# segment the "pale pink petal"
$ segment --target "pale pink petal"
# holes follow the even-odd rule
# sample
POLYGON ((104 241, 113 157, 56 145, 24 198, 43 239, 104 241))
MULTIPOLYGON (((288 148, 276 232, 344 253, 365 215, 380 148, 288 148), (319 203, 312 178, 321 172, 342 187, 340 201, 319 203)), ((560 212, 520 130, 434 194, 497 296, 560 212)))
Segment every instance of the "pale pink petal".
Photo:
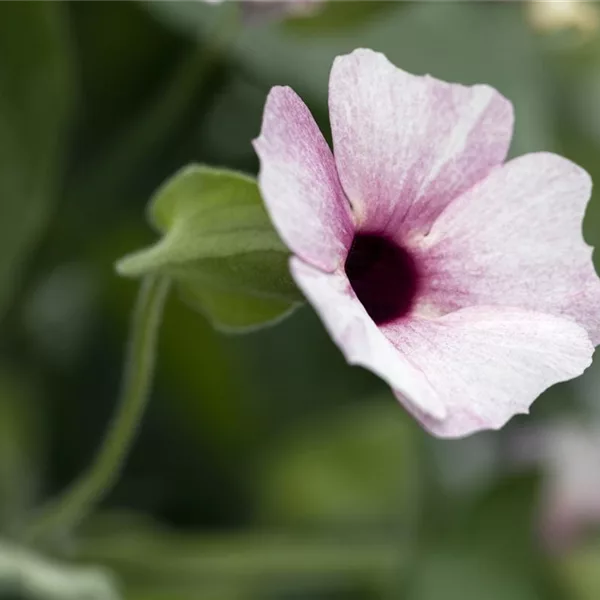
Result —
POLYGON ((447 208, 437 221, 424 241, 424 254, 420 261, 424 271, 423 280, 427 283, 426 302, 442 312, 449 312, 466 306, 485 305, 514 306, 572 318, 585 328, 595 344, 600 343, 600 281, 591 262, 592 250, 584 241, 582 235, 582 221, 591 190, 591 180, 585 171, 564 158, 546 153, 522 156, 496 170, 447 208))
POLYGON ((396 350, 375 325, 355 295, 345 275, 340 272, 329 274, 316 269, 293 257, 290 262, 291 273, 296 282, 320 316, 333 339, 340 348, 349 363, 362 366, 372 371, 394 388, 402 391, 406 396, 411 398, 418 409, 432 418, 443 419, 446 415, 444 407, 420 370, 396 350))
POLYGON ((351 54, 335 58, 330 78, 329 103, 335 158, 343 187, 353 207, 360 228, 399 235, 426 232, 433 221, 451 201, 487 174, 491 168, 502 163, 506 156, 512 135, 513 117, 512 105, 494 89, 482 84, 470 87, 442 82, 428 76, 420 77, 409 74, 395 67, 382 54, 360 48, 351 54))
POLYGON ((350 208, 340 185, 331 151, 308 109, 291 88, 275 87, 269 93, 265 108, 261 133, 254 145, 261 162, 259 185, 268 211, 281 237, 291 250, 307 262, 326 271, 334 271, 344 260, 353 237, 353 226, 350 208))
POLYGON ((446 410, 446 417, 442 419, 433 418, 419 410, 411 397, 407 398, 400 388, 396 394, 406 407, 431 433, 443 437, 462 437, 481 430, 500 428, 515 414, 528 412, 529 407, 538 395, 553 384, 578 376, 590 365, 593 347, 584 329, 567 319, 524 310, 507 308, 472 307, 433 320, 415 319, 381 328, 403 357, 423 372, 430 384, 436 391, 446 410))

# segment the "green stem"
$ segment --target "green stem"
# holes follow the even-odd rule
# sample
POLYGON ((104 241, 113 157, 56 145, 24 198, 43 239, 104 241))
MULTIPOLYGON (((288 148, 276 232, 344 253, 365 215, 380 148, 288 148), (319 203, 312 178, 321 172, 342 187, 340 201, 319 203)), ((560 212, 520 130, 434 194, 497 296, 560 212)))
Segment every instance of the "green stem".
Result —
POLYGON ((139 531, 124 530, 120 533, 111 533, 107 527, 107 532, 94 535, 91 531, 77 548, 77 559, 87 563, 97 563, 108 566, 125 578, 129 575, 144 573, 149 585, 176 581, 191 586, 223 582, 236 582, 240 585, 265 579, 331 576, 339 575, 365 580, 381 582, 397 572, 406 559, 405 552, 398 548, 397 540, 388 536, 348 536, 297 534, 275 534, 250 532, 236 535, 228 534, 213 536, 174 534, 157 530, 139 531))
POLYGON ((122 390, 114 420, 94 461, 86 473, 59 497, 48 505, 30 527, 25 536, 28 542, 57 537, 67 532, 97 505, 117 480, 135 436, 148 401, 155 363, 157 337, 169 284, 165 278, 148 277, 142 283, 133 315, 122 390))

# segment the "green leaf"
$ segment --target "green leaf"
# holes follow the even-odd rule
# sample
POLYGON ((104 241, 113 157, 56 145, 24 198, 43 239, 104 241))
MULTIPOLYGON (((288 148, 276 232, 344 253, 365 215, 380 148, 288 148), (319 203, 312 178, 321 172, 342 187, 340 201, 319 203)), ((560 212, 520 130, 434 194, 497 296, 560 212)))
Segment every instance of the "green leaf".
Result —
POLYGON ((538 477, 527 475, 509 477, 494 485, 484 494, 442 524, 437 521, 435 527, 429 526, 430 517, 424 514, 425 538, 423 555, 413 573, 406 599, 411 600, 477 600, 484 598, 491 600, 532 600, 555 597, 549 570, 536 546, 534 528, 539 482, 538 477))
POLYGON ((541 597, 533 582, 519 571, 515 571, 485 555, 481 555, 467 547, 447 546, 428 552, 424 559, 418 566, 414 585, 406 597, 409 600, 479 600, 484 597, 488 600, 537 600, 541 597))
POLYGON ((26 375, 12 372, 2 368, 0 372, 0 529, 5 533, 15 534, 22 525, 33 505, 41 478, 41 470, 44 442, 42 432, 38 391, 26 375))
POLYGON ((233 533, 207 534, 169 530, 152 524, 140 515, 101 513, 91 517, 79 532, 74 557, 78 562, 103 565, 117 574, 126 589, 172 589, 176 598, 178 589, 196 590, 198 598, 209 598, 211 590, 233 582, 240 592, 252 591, 251 598, 281 597, 268 595, 269 589, 298 590, 299 584, 342 580, 348 583, 378 582, 396 572, 406 557, 393 538, 385 533, 360 531, 334 534, 308 530, 297 532, 250 530, 233 533))
POLYGON ((5 310, 15 284, 21 274, 24 262, 40 234, 49 215, 60 165, 63 136, 71 90, 70 81, 68 33, 64 4, 52 2, 1 2, 0 7, 0 314, 5 310))
POLYGON ((352 30, 361 29, 367 21, 392 6, 389 2, 376 2, 372 0, 364 1, 357 0, 353 2, 330 2, 317 4, 314 12, 307 15, 302 14, 298 16, 289 14, 282 25, 292 34, 312 36, 316 34, 327 34, 338 33, 343 30, 352 30))
POLYGON ((402 524, 405 530, 414 520, 419 497, 419 452, 418 437, 421 433, 417 427, 399 407, 389 393, 382 397, 372 397, 350 409, 346 407, 318 423, 311 421, 295 433, 286 432, 280 443, 269 449, 262 471, 262 479, 258 506, 264 520, 280 525, 309 526, 385 526, 402 524))
POLYGON ((565 587, 568 591, 570 600, 596 600, 600 595, 600 539, 596 536, 571 551, 560 559, 558 568, 565 587))
POLYGON ((121 596, 117 590, 114 578, 106 569, 99 567, 75 566, 50 559, 7 541, 0 540, 0 598, 26 598, 30 600, 81 600, 85 598, 97 600, 121 600, 121 596))
MULTIPOLYGON (((183 435, 198 451, 194 452, 183 451, 193 470, 199 457, 208 452, 216 456, 245 456, 248 450, 254 447, 257 428, 262 426, 261 416, 249 398, 247 377, 239 372, 247 367, 244 357, 231 352, 231 343, 249 345, 254 349, 260 342, 260 336, 250 336, 233 340, 220 334, 204 318, 198 318, 197 313, 173 294, 166 304, 159 342, 160 370, 159 377, 171 392, 157 399, 158 404, 165 400, 164 407, 172 419, 175 435, 183 435)), ((143 222, 131 215, 132 222, 120 221, 118 228, 97 240, 87 258, 95 266, 107 265, 133 247, 142 247, 150 241, 143 222)), ((136 289, 135 281, 128 282, 115 278, 109 271, 103 270, 103 279, 98 288, 103 291, 102 307, 118 331, 122 331, 127 326, 136 289)), ((211 502, 202 486, 193 490, 186 490, 186 502, 199 506, 211 502)), ((176 492, 176 483, 186 473, 184 469, 169 472, 170 483, 168 487, 176 492)), ((276 331, 266 330, 266 334, 278 335, 276 331)))
POLYGON ((150 204, 149 219, 163 237, 154 246, 126 257, 117 264, 117 271, 123 275, 137 277, 152 273, 159 273, 169 276, 177 283, 183 298, 206 315, 217 327, 233 331, 245 330, 282 318, 302 299, 288 272, 288 252, 272 226, 261 199, 255 180, 232 171, 215 169, 192 164, 176 174, 156 193, 150 204))
POLYGON ((536 541, 534 537, 534 526, 539 497, 539 477, 531 472, 518 475, 507 476, 496 483, 476 501, 475 505, 467 508, 459 521, 458 527, 461 537, 472 547, 478 546, 485 547, 494 552, 500 559, 523 565, 535 555, 536 541))

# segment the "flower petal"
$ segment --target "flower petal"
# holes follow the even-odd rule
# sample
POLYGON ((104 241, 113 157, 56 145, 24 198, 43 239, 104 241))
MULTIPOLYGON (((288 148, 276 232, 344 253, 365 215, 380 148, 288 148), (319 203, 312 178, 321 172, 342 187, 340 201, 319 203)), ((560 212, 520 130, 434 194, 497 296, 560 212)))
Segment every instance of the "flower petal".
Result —
POLYGON ((343 188, 353 207, 361 228, 393 234, 426 232, 433 221, 450 202, 504 161, 512 137, 513 115, 512 104, 492 88, 482 84, 470 87, 442 82, 428 76, 418 77, 398 69, 381 54, 360 48, 350 54, 336 58, 330 76, 329 103, 335 158, 343 188))
POLYGON ((572 318, 585 328, 596 345, 600 342, 600 282, 591 260, 592 250, 584 241, 582 235, 582 221, 591 190, 591 182, 587 172, 565 159, 546 152, 519 157, 498 169, 452 204, 437 220, 425 242, 427 248, 421 261, 428 288, 426 293, 427 301, 443 313, 467 306, 486 305, 513 306, 572 318))
POLYGON ((340 184, 332 154, 308 109, 299 97, 290 88, 276 87, 270 91, 266 102, 261 133, 254 145, 261 162, 259 185, 268 211, 281 237, 292 251, 313 266, 332 272, 345 258, 353 236, 353 226, 350 208, 340 184))
POLYGON ((345 275, 340 272, 330 274, 324 273, 308 265, 293 256, 290 262, 291 273, 298 285, 319 314, 334 341, 340 348, 349 363, 363 366, 372 371, 394 388, 401 390, 413 399, 419 410, 435 419, 442 419, 446 416, 444 407, 420 370, 397 351, 378 329, 356 297, 345 275))
POLYGON ((422 370, 432 387, 436 390, 446 409, 446 419, 436 419, 422 412, 402 390, 396 392, 399 399, 430 432, 441 437, 461 437, 481 430, 501 428, 514 414, 525 413, 538 395, 553 384, 578 376, 590 365, 593 347, 584 329, 569 320, 536 312, 507 308, 474 307, 464 309, 434 320, 416 319, 382 328, 397 349, 418 368, 422 370))

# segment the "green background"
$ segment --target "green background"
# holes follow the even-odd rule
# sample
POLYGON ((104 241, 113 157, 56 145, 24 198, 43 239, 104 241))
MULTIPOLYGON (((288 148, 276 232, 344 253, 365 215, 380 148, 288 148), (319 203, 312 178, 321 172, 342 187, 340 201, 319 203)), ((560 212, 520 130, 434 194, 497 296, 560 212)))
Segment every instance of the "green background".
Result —
MULTIPOLYGON (((176 2, 0 2, 0 525, 4 542, 17 537, 42 502, 64 488, 91 462, 115 405, 130 314, 138 283, 115 275, 114 261, 156 239, 145 218, 146 205, 156 188, 181 167, 193 161, 255 174, 258 164, 249 141, 258 134, 265 96, 273 84, 289 84, 305 99, 327 136, 326 82, 333 57, 361 46, 381 50, 402 69, 461 83, 490 83, 513 101, 517 113, 512 155, 544 149, 559 152, 600 176, 600 31, 566 28, 549 33, 532 27, 529 2, 330 2, 308 17, 236 23, 235 7, 176 2)), ((139 600, 235 599, 594 600, 600 597, 600 541, 591 518, 568 543, 549 539, 543 515, 557 476, 549 463, 519 444, 552 423, 574 423, 600 444, 600 370, 595 366, 579 381, 555 387, 535 403, 530 417, 515 419, 504 431, 457 441, 432 440, 403 412, 383 383, 365 371, 347 366, 311 309, 305 306, 279 325, 240 338, 216 332, 205 319, 172 294, 161 330, 156 384, 150 407, 122 477, 94 515, 85 520, 71 538, 41 552, 61 570, 93 564, 107 570, 123 598, 139 600)), ((583 229, 589 243, 600 243, 600 198, 593 197, 583 229)), ((600 453, 587 448, 577 458, 584 473, 600 471, 600 453)), ((29 597, 1 580, 0 596, 29 597)))

